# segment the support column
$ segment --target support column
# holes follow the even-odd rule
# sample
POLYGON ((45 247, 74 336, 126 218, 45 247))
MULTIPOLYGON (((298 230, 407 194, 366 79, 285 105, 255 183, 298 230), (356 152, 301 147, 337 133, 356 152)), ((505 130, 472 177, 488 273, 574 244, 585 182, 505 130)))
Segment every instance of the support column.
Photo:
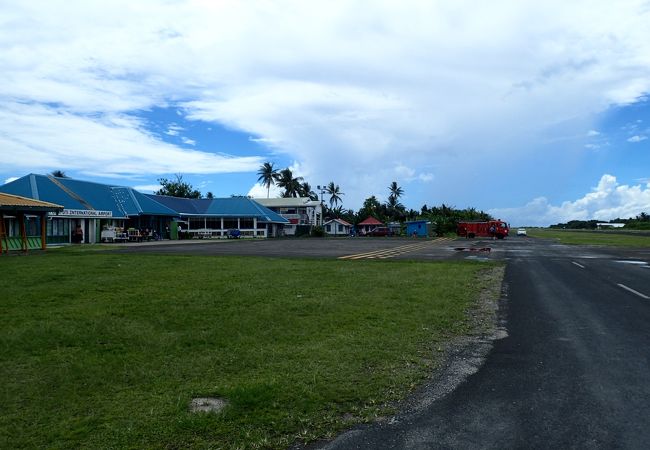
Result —
POLYGON ((21 213, 18 215, 19 219, 19 224, 21 236, 21 250, 26 253, 27 253, 28 249, 28 245, 26 232, 25 215, 21 213))
POLYGON ((253 219, 254 231, 254 236, 252 237, 256 238, 257 236, 257 219, 255 216, 253 219))
POLYGON ((5 223, 4 214, 0 214, 0 254, 4 252, 8 253, 9 249, 8 237, 7 236, 7 231, 5 227, 5 223), (3 241, 5 246, 3 249, 3 241))
POLYGON ((41 224, 41 249, 46 251, 47 224, 47 213, 43 212, 40 216, 41 224))

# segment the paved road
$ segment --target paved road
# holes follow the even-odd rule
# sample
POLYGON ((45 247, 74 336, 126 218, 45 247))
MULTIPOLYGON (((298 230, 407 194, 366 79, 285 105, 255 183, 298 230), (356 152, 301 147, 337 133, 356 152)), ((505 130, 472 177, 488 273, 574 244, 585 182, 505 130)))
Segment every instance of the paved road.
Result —
POLYGON ((336 258, 365 259, 383 259, 401 257, 436 259, 447 259, 455 252, 449 247, 454 240, 446 238, 432 239, 394 238, 344 238, 302 239, 288 238, 290 239, 222 240, 160 241, 156 242, 127 244, 117 251, 128 252, 170 254, 213 255, 239 255, 273 257, 336 258))
POLYGON ((450 394, 435 402, 423 411, 401 414, 394 423, 357 428, 326 445, 326 449, 523 448, 648 448, 650 444, 650 297, 650 250, 620 250, 557 245, 549 241, 524 238, 513 238, 504 242, 473 242, 476 247, 494 245, 489 257, 507 259, 506 296, 503 301, 504 313, 507 317, 507 338, 496 341, 483 366, 450 394))

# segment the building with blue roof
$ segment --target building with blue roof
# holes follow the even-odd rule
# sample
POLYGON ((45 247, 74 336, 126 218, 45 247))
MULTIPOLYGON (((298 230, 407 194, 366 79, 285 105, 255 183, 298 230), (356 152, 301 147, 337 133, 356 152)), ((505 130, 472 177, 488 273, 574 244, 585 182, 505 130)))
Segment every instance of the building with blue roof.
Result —
POLYGON ((81 242, 90 243, 98 242, 104 238, 128 240, 133 237, 178 237, 177 229, 182 237, 225 237, 231 229, 240 230, 242 237, 264 237, 281 235, 282 227, 289 222, 276 213, 246 197, 211 199, 191 199, 143 194, 129 187, 110 185, 49 175, 29 174, 0 187, 0 192, 62 205, 64 210, 50 214, 47 220, 47 243, 81 242))
POLYGON ((147 194, 149 198, 176 211, 181 218, 178 222, 182 235, 189 237, 227 237, 230 230, 239 230, 241 237, 273 237, 281 235, 283 226, 290 224, 288 220, 268 208, 247 197, 238 197, 207 199, 193 199, 147 194))

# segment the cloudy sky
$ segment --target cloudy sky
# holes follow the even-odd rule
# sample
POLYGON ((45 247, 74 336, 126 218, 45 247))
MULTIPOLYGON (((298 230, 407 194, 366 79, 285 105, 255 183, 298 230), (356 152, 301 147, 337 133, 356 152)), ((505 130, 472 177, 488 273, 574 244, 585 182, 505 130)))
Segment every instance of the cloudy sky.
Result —
POLYGON ((334 181, 342 187, 344 207, 356 209, 372 194, 385 201, 392 180, 404 188, 403 204, 412 209, 440 204, 485 209, 516 225, 545 225, 571 219, 630 217, 650 208, 650 2, 637 0, 543 1, 303 1, 299 0, 91 1, 0 1, 0 182, 29 173, 46 173, 58 169, 75 178, 133 186, 150 193, 159 178, 179 173, 204 193, 267 195, 256 183, 258 166, 267 161, 279 168, 290 167, 314 186, 334 181))

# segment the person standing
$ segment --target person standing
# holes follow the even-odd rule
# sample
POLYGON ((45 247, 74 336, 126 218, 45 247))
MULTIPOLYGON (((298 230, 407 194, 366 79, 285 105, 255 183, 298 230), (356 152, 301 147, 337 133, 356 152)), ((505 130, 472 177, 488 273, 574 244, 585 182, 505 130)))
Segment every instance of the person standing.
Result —
POLYGON ((75 243, 82 243, 83 241, 83 230, 80 224, 77 224, 77 225, 73 233, 73 237, 72 242, 75 243))

